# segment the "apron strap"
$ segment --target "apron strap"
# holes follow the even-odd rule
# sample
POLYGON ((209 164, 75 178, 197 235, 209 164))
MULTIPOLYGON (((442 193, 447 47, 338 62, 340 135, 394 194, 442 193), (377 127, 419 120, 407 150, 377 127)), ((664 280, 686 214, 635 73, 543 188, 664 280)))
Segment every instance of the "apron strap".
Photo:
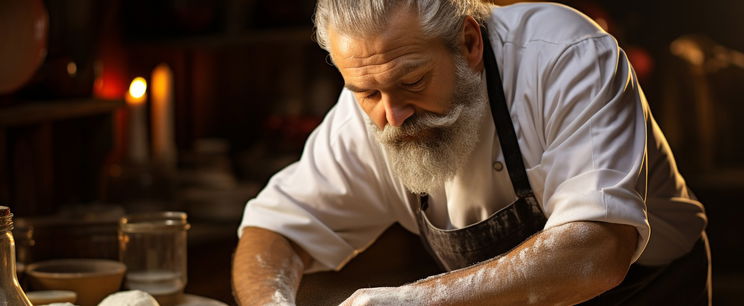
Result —
POLYGON ((482 36, 484 45, 484 53, 483 57, 486 73, 488 94, 491 111, 493 119, 504 156, 508 172, 516 195, 520 198, 534 197, 525 168, 517 138, 509 111, 507 105, 500 73, 489 38, 487 27, 481 27, 482 36))

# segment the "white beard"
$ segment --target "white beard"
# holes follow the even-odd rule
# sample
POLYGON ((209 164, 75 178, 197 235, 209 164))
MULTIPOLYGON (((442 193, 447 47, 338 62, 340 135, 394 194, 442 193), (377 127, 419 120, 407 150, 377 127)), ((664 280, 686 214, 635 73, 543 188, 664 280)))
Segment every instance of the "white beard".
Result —
POLYGON ((455 80, 455 91, 452 98, 452 109, 443 115, 432 113, 417 113, 407 119, 401 127, 385 126, 384 130, 380 130, 367 118, 369 128, 374 130, 376 138, 383 146, 388 155, 393 171, 410 191, 418 194, 429 193, 446 181, 453 178, 457 171, 467 162, 479 139, 479 126, 487 110, 488 99, 486 90, 485 79, 482 74, 472 71, 462 57, 456 55, 455 60, 456 73, 455 80))

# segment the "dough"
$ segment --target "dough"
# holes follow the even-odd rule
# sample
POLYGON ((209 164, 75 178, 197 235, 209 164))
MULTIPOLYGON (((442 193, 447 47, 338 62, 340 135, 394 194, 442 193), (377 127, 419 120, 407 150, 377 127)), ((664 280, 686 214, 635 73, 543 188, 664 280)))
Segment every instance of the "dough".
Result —
POLYGON ((148 293, 138 290, 134 290, 130 291, 125 291, 112 294, 105 298, 98 306, 159 306, 158 302, 150 295, 148 293))

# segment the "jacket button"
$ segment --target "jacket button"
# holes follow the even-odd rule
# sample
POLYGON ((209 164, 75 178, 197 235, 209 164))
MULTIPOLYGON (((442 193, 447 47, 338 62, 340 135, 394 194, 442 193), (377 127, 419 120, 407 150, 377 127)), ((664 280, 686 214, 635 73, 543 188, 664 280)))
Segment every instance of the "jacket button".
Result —
POLYGON ((499 161, 497 161, 493 163, 493 166, 494 170, 498 171, 502 171, 504 168, 504 164, 499 161))

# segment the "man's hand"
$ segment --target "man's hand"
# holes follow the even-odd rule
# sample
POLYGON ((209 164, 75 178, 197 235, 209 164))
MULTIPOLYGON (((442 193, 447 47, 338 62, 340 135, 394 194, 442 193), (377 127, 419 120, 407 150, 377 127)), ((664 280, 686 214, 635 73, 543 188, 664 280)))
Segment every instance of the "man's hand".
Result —
POLYGON ((243 232, 236 251, 233 264, 232 276, 234 293, 239 305, 279 305, 286 306, 295 304, 295 296, 305 265, 309 264, 311 259, 306 252, 279 234, 268 230, 252 227, 246 227, 243 232))
POLYGON ((434 303, 431 290, 422 290, 412 284, 399 287, 388 287, 366 288, 358 290, 338 306, 398 306, 402 305, 409 306, 426 306, 439 305, 434 303))
POLYGON ((428 278, 406 286, 363 289, 357 291, 341 305, 537 305, 576 304, 590 299, 616 286, 624 279, 637 244, 637 231, 631 226, 597 222, 573 222, 540 232, 503 256, 462 269, 428 278))
POLYGON ((423 305, 415 301, 405 294, 403 287, 380 287, 374 288, 359 289, 351 296, 338 306, 360 306, 383 305, 406 305, 410 306, 423 305))

